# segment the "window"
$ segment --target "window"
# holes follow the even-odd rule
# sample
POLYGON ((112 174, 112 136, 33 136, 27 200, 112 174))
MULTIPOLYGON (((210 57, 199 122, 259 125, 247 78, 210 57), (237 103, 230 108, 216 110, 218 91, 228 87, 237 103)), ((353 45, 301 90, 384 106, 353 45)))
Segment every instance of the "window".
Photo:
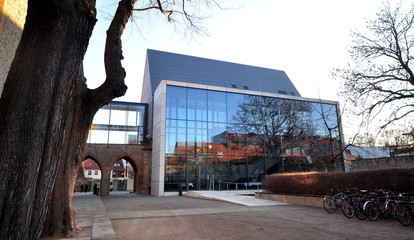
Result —
POLYGON ((237 88, 237 85, 235 84, 231 84, 232 88, 237 88))
POLYGON ((95 175, 98 175, 98 171, 96 169, 95 171, 95 175))
MULTIPOLYGON (((331 144, 326 144, 326 140, 332 133, 335 138, 335 147, 341 145, 339 132, 336 105, 309 102, 292 99, 262 96, 212 90, 205 90, 167 86, 167 101, 165 129, 165 160, 164 191, 177 190, 178 184, 191 185, 195 189, 211 189, 211 180, 215 181, 214 186, 218 187, 220 182, 260 182, 266 174, 278 172, 311 171, 325 171, 327 164, 324 156, 320 149, 297 139, 311 139, 322 149, 331 149, 331 144), (323 111, 325 120, 320 116, 323 111), (328 131, 328 127, 333 130, 328 131)), ((126 173, 121 171, 113 173, 113 177, 123 177, 126 173)), ((279 90, 279 94, 290 95, 291 91, 279 90)), ((238 85, 244 89, 248 86, 238 85)))
POLYGON ((243 86, 243 89, 248 90, 249 89, 248 86, 243 86))
POLYGON ((88 175, 92 175, 92 171, 88 171, 88 175))

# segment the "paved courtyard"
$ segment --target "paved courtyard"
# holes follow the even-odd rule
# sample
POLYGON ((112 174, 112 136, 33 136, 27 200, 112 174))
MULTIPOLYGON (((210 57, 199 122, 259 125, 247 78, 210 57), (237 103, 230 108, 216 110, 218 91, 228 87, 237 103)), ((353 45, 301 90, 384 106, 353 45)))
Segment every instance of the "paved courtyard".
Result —
MULTIPOLYGON (((76 193, 74 197, 74 206, 77 212, 77 219, 82 230, 76 237, 80 239, 140 239, 144 240, 187 239, 252 239, 256 240, 263 239, 408 239, 414 239, 414 226, 404 227, 398 221, 381 219, 374 222, 368 220, 348 219, 339 212, 335 214, 328 214, 322 209, 318 208, 284 204, 275 202, 270 205, 268 201, 262 202, 262 205, 252 198, 238 199, 238 204, 221 201, 211 200, 181 196, 157 197, 139 195, 128 193, 113 192, 110 196, 101 198, 90 193, 76 193), (256 201, 253 207, 242 205, 243 201, 256 201)), ((230 199, 228 195, 225 201, 230 199)))

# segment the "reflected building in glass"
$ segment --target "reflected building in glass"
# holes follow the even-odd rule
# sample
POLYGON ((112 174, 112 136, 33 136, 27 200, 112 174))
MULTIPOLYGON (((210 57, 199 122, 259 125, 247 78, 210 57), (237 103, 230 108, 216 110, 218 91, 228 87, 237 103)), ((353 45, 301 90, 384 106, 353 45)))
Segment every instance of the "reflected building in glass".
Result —
POLYGON ((142 102, 149 105, 149 117, 148 132, 152 140, 152 174, 151 191, 152 195, 163 196, 165 191, 176 191, 181 187, 189 189, 203 190, 212 189, 218 183, 243 183, 247 186, 253 186, 263 180, 267 174, 304 171, 326 171, 335 168, 339 170, 343 169, 341 130, 338 109, 338 102, 315 99, 302 98, 284 71, 275 70, 152 50, 148 50, 147 55, 142 93, 142 102))

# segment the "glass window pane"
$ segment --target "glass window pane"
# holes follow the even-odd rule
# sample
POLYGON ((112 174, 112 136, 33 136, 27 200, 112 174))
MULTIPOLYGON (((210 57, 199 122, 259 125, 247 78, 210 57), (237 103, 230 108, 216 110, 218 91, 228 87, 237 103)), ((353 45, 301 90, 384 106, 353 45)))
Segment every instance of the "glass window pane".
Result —
POLYGON ((136 126, 138 125, 137 118, 137 112, 133 111, 127 111, 126 114, 127 114, 127 118, 126 121, 127 119, 126 125, 129 126, 136 126))
POLYGON ((108 138, 108 131, 106 130, 90 130, 89 132, 88 143, 97 144, 107 144, 108 138))
POLYGON ((257 185, 253 185, 255 183, 261 182, 263 179, 265 175, 264 162, 264 157, 249 157, 248 160, 248 182, 253 184, 249 184, 249 187, 253 188, 257 188, 257 185))
POLYGON ((187 153, 192 154, 196 154, 207 153, 207 123, 205 122, 200 122, 188 121, 187 124, 187 153))
POLYGON ((165 148, 165 153, 172 153, 176 152, 177 134, 177 120, 166 120, 166 129, 165 148))
POLYGON ((127 120, 126 115, 127 117, 127 111, 119 110, 111 110, 110 123, 112 125, 125 125, 127 124, 127 120))
POLYGON ((179 186, 185 182, 186 163, 185 162, 186 160, 185 155, 166 155, 165 160, 165 191, 177 191, 179 186))
POLYGON ((187 110, 187 120, 207 121, 207 91, 205 90, 196 89, 188 88, 187 95, 188 93, 187 110))
POLYGON ((177 153, 184 154, 186 151, 186 123, 185 121, 175 120, 168 120, 167 118, 166 123, 166 128, 165 149, 165 153, 172 153, 179 154, 177 153))
POLYGON ((223 123, 208 123, 208 151, 210 155, 213 155, 222 156, 226 154, 227 146, 227 124, 223 123))
POLYGON ((239 107, 244 103, 244 96, 243 94, 227 93, 227 108, 228 122, 232 122, 237 121, 237 117, 238 111, 240 111, 239 107))
POLYGON ((225 92, 213 91, 208 91, 208 121, 213 122, 227 122, 226 107, 226 94, 225 92))
POLYGON ((109 136, 109 142, 113 144, 127 144, 128 140, 127 132, 123 131, 110 131, 109 136))
POLYGON ((178 87, 172 86, 167 86, 167 91, 166 112, 166 118, 175 119, 186 119, 187 117, 186 111, 187 105, 186 107, 187 97, 187 88, 178 87))

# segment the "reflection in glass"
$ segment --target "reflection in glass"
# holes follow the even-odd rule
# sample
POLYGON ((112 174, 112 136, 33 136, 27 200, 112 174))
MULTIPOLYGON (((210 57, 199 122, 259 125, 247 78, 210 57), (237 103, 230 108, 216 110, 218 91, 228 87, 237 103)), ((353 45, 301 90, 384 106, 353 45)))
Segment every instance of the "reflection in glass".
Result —
POLYGON ((187 120, 207 121, 207 92, 206 90, 194 89, 189 88, 187 93, 188 97, 187 104, 187 113, 188 115, 187 120))
POLYGON ((186 88, 171 86, 167 86, 167 90, 166 111, 166 118, 173 119, 187 119, 187 90, 186 88))
POLYGON ((226 105, 226 94, 225 92, 213 91, 208 91, 208 121, 211 122, 218 122, 225 123, 227 122, 226 105))
POLYGON ((245 95, 241 94, 231 93, 227 93, 227 116, 228 122, 232 123, 233 122, 235 121, 236 122, 238 121, 236 117, 239 111, 240 111, 239 107, 243 105, 244 101, 245 95))
MULTIPOLYGON (((184 179, 180 174, 185 174, 186 187, 190 184, 195 189, 208 189, 220 187, 222 183, 233 184, 231 188, 235 188, 235 183, 240 183, 247 188, 259 185, 266 175, 276 173, 302 171, 324 171, 332 169, 332 158, 328 157, 339 153, 341 146, 340 132, 336 105, 268 97, 194 89, 181 87, 167 87, 166 154, 176 153, 183 159, 177 178, 169 175, 169 179, 184 179), (188 118, 179 114, 177 102, 181 102, 180 106, 187 106, 187 111, 179 110, 188 113, 188 118), (168 100, 175 102, 168 104, 168 100)), ((166 170, 169 164, 166 157, 166 170)))
POLYGON ((186 160, 185 155, 166 155, 165 160, 166 167, 165 174, 165 189, 166 191, 175 190, 182 184, 186 182, 185 177, 186 176, 185 171, 185 162, 186 160))

